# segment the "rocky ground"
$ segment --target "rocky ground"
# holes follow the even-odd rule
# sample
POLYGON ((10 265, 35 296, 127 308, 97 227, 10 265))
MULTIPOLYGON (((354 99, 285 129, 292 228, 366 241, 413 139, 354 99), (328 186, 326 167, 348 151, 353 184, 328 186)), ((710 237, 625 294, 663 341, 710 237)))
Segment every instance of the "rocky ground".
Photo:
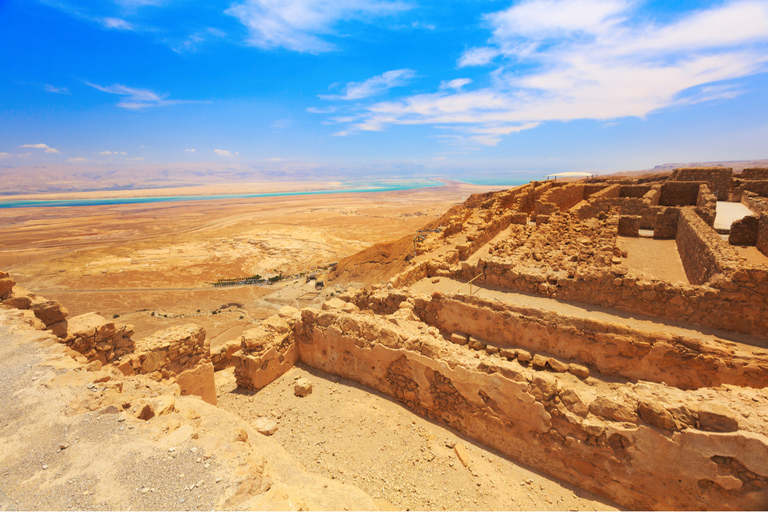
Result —
POLYGON ((272 435, 307 471, 359 487, 375 499, 379 508, 400 510, 616 510, 614 505, 592 494, 558 481, 512 461, 445 426, 423 418, 386 396, 355 383, 300 365, 257 392, 237 388, 231 369, 217 373, 218 404, 220 408, 236 413, 249 422, 265 417, 275 422, 278 429, 272 435), (313 384, 312 394, 302 398, 294 395, 294 383, 303 376, 313 384))

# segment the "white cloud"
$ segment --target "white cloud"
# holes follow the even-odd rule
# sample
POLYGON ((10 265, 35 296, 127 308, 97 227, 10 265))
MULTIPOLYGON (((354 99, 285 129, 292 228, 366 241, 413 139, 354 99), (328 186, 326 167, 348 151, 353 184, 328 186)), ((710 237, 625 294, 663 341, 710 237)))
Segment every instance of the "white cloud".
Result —
POLYGON ((469 84, 473 81, 468 78, 461 78, 448 81, 442 81, 439 88, 442 90, 446 89, 450 89, 459 90, 464 86, 469 84))
POLYGON ((321 114, 327 114, 332 113, 336 111, 336 107, 330 106, 328 107, 308 107, 306 108, 306 112, 310 113, 321 114))
POLYGON ((192 148, 193 149, 185 149, 186 152, 192 152, 192 153, 196 152, 196 149, 192 148))
POLYGON ((350 82, 346 84, 343 95, 321 95, 321 99, 326 99, 357 100, 384 93, 391 88, 406 85, 416 74, 414 70, 410 69, 401 69, 397 70, 392 70, 368 79, 362 82, 350 82))
POLYGON ((215 149, 214 148, 214 153, 215 153, 219 156, 227 157, 231 157, 240 154, 237 152, 233 152, 229 150, 215 149))
POLYGON ((395 101, 379 102, 365 108, 344 132, 380 130, 389 125, 426 124, 451 128, 458 134, 452 139, 492 145, 508 134, 535 127, 543 122, 582 119, 609 120, 630 116, 643 118, 651 113, 675 106, 734 97, 741 91, 740 87, 721 83, 768 70, 768 2, 749 0, 731 2, 708 9, 691 12, 665 24, 635 15, 636 2, 621 0, 526 0, 502 11, 484 16, 492 33, 487 46, 467 50, 458 60, 459 67, 497 62, 497 66, 489 75, 491 85, 477 90, 466 90, 467 82, 442 82, 439 92, 411 96, 395 101))
POLYGON ((129 109, 138 109, 150 107, 154 107, 174 105, 188 103, 195 103, 195 101, 183 100, 169 100, 167 93, 160 94, 148 89, 142 89, 134 88, 119 84, 108 86, 103 86, 86 82, 90 86, 102 92, 123 96, 117 103, 118 107, 129 109))
POLYGON ((244 0, 233 5, 224 12, 237 18, 249 31, 248 44, 265 49, 283 48, 299 52, 320 53, 335 50, 336 46, 319 36, 331 34, 336 23, 343 20, 357 20, 390 15, 411 8, 401 1, 385 0, 244 0))
POLYGON ((13 154, 5 152, 0 152, 0 159, 4 159, 9 158, 13 156, 13 154))
POLYGON ((26 144, 19 147, 21 147, 39 149, 43 149, 45 153, 60 153, 60 151, 47 145, 42 143, 37 143, 39 144, 26 144))
POLYGON ((67 88, 65 87, 56 87, 52 85, 48 84, 44 84, 44 90, 47 92, 62 94, 70 94, 67 88))
POLYGON ((89 161, 89 159, 82 157, 74 157, 70 158, 67 158, 66 161, 68 163, 84 163, 89 161))
POLYGON ((105 27, 110 29, 123 30, 127 30, 131 31, 136 29, 132 24, 127 21, 120 18, 108 17, 100 19, 100 23, 105 27))
POLYGON ((485 47, 479 48, 472 48, 465 51, 459 60, 458 67, 481 66, 490 64, 500 53, 497 49, 485 47))

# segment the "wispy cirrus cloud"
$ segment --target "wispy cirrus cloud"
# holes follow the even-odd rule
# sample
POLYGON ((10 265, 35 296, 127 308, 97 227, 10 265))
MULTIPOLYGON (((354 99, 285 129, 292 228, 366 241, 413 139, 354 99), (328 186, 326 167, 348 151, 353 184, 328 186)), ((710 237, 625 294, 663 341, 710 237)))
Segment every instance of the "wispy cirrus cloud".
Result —
POLYGON ((732 1, 719 6, 694 11, 666 23, 648 20, 637 13, 638 2, 626 0, 526 0, 504 10, 486 15, 484 19, 491 31, 487 45, 466 50, 457 61, 459 67, 494 65, 489 77, 490 86, 468 91, 465 83, 452 89, 445 81, 438 92, 408 96, 399 100, 374 103, 357 112, 356 120, 338 134, 346 135, 357 131, 380 130, 389 125, 429 124, 454 130, 456 139, 494 146, 504 135, 535 127, 544 122, 583 119, 610 120, 625 117, 643 117, 663 109, 697 102, 729 99, 740 93, 738 86, 723 83, 768 70, 768 2, 753 0, 732 1))
POLYGON ((124 155, 128 154, 124 151, 111 151, 108 150, 97 153, 100 155, 110 156, 111 155, 124 155))
POLYGON ((265 49, 283 48, 289 50, 316 54, 336 50, 337 46, 323 37, 332 34, 337 23, 352 20, 370 20, 377 17, 392 15, 411 8, 408 4, 395 0, 243 0, 232 5, 225 13, 238 19, 249 31, 248 44, 265 49))
POLYGON ((57 154, 61 152, 60 151, 43 143, 39 143, 35 144, 24 144, 19 147, 38 149, 43 149, 45 153, 57 154))
POLYGON ((135 26, 129 22, 123 19, 114 17, 105 17, 98 20, 106 28, 111 29, 131 31, 136 30, 135 26))
POLYGON ((189 103, 199 103, 199 101, 189 100, 174 100, 168 99, 169 94, 165 93, 157 93, 149 89, 142 89, 130 87, 120 84, 116 84, 109 86, 104 86, 87 82, 86 84, 102 92, 122 96, 116 106, 127 109, 137 109, 175 105, 189 103))
POLYGON ((70 94, 69 90, 65 87, 57 87, 50 84, 44 84, 44 90, 47 92, 59 94, 70 94))
POLYGON ((213 152, 219 156, 226 157, 232 157, 239 154, 238 152, 233 152, 229 150, 215 149, 214 148, 213 152))
POLYGON ((373 77, 361 82, 351 82, 347 83, 342 94, 338 95, 319 95, 320 98, 328 100, 354 100, 361 99, 385 93, 391 88, 406 85, 417 73, 411 69, 399 69, 389 71, 373 77))

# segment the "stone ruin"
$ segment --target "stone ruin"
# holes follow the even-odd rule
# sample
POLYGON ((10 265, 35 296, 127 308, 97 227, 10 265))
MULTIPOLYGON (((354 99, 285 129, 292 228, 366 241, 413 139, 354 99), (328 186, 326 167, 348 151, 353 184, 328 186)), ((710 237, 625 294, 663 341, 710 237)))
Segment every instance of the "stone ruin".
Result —
POLYGON ((94 312, 68 318, 68 311, 57 301, 49 301, 15 285, 7 273, 0 271, 0 307, 14 311, 30 325, 38 329, 52 331, 71 351, 72 357, 93 372, 111 364, 127 376, 143 374, 153 380, 167 384, 177 384, 181 395, 196 395, 215 405, 217 400, 215 391, 214 370, 209 345, 204 328, 194 324, 170 327, 137 342, 133 342, 133 326, 109 321, 94 312))
MULTIPOLYGON (((441 229, 420 238, 406 268, 391 277, 387 284, 347 292, 326 302, 321 309, 283 310, 220 351, 220 365, 234 364, 238 385, 259 390, 299 361, 313 368, 354 381, 391 396, 422 416, 444 423, 518 461, 633 509, 766 509, 768 501, 768 265, 746 261, 713 227, 718 197, 747 204, 755 219, 734 223, 732 229, 743 242, 745 227, 756 231, 754 244, 767 256, 762 232, 768 226, 767 197, 742 185, 765 175, 755 171, 736 178, 729 169, 682 169, 665 181, 643 183, 631 180, 590 183, 535 182, 511 190, 473 196, 424 229, 441 229), (618 239, 639 236, 674 241, 689 282, 671 282, 630 269, 618 239), (496 295, 485 297, 470 292, 469 281, 496 295), (433 290, 442 281, 459 283, 453 292, 433 290)), ((337 265, 338 275, 354 258, 337 265)))
MULTIPOLYGON (((156 380, 179 380, 194 367, 201 382, 212 379, 213 371, 233 366, 238 386, 259 390, 299 362, 327 373, 349 379, 391 396, 420 415, 445 424, 519 462, 633 509, 767 509, 768 499, 768 264, 744 260, 733 243, 752 245, 768 258, 768 170, 751 170, 735 176, 729 169, 680 169, 665 181, 645 182, 629 180, 588 183, 536 182, 507 191, 474 195, 428 226, 409 254, 392 256, 408 264, 389 274, 387 284, 349 290, 323 304, 320 309, 286 307, 234 340, 210 351, 198 327, 173 328, 129 346, 129 326, 72 319, 70 325, 94 325, 100 341, 69 328, 61 339, 81 348, 83 361, 101 365, 102 357, 125 373, 142 373, 156 380), (619 239, 644 236, 654 240, 674 240, 688 282, 671 282, 632 269, 619 239), (718 199, 742 202, 754 215, 734 223, 728 236, 714 231, 718 199), (474 293, 469 282, 486 293, 474 293), (446 282, 450 291, 435 289, 446 282)), ((45 328, 62 323, 50 304, 28 313, 45 328)), ((18 301, 8 286, 8 275, 0 275, 0 299, 18 301)), ((329 280, 357 261, 353 257, 340 261, 329 280)))

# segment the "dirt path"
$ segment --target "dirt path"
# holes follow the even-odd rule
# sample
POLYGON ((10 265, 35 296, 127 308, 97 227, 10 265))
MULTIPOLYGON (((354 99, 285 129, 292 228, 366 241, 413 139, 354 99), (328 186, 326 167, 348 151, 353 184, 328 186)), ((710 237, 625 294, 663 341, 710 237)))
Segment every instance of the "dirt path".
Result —
POLYGON ((249 422, 263 415, 278 422, 278 428, 273 436, 307 471, 359 487, 372 496, 380 507, 401 510, 616 510, 615 506, 592 494, 560 482, 512 461, 448 427, 422 418, 388 397, 358 384, 299 365, 258 392, 237 388, 231 369, 216 373, 219 407, 238 414, 249 422), (313 384, 313 392, 305 398, 295 397, 292 384, 300 377, 307 377, 313 384), (469 466, 462 465, 454 446, 464 453, 469 466))

